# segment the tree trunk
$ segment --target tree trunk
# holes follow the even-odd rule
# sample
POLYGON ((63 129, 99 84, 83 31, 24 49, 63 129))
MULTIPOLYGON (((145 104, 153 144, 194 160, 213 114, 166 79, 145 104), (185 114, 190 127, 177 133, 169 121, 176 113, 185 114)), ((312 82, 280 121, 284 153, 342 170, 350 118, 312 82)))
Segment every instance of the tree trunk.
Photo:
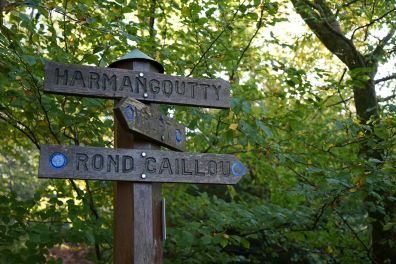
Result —
MULTIPOLYGON (((383 161, 383 149, 379 149, 372 146, 369 141, 380 141, 373 132, 376 124, 379 123, 379 107, 376 95, 374 78, 376 74, 377 70, 378 61, 383 52, 383 48, 394 33, 394 29, 381 41, 373 52, 364 56, 359 52, 352 41, 346 37, 334 15, 328 5, 324 0, 316 0, 312 2, 308 0, 291 0, 296 10, 315 34, 326 47, 331 52, 335 55, 348 67, 352 82, 355 107, 357 116, 361 124, 371 128, 366 130, 365 134, 367 141, 361 144, 359 154, 364 160, 368 161, 372 159, 383 161)), ((370 220, 372 219, 371 233, 372 250, 371 254, 373 263, 396 263, 396 251, 393 246, 388 243, 395 237, 395 232, 390 230, 384 231, 385 215, 391 216, 396 213, 396 208, 394 203, 388 200, 383 206, 385 212, 373 209, 382 204, 381 199, 387 199, 391 194, 379 189, 375 189, 375 191, 380 197, 368 194, 366 201, 370 220)), ((366 173, 371 174, 374 170, 366 166, 366 173)))

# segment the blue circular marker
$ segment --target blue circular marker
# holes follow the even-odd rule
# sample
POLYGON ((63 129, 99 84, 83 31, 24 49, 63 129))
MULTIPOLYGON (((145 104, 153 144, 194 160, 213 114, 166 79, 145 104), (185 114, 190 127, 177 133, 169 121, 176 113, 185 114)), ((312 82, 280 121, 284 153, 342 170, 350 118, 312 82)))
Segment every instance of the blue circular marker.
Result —
POLYGON ((238 162, 234 162, 231 167, 232 174, 237 177, 243 176, 245 174, 246 170, 246 169, 242 163, 238 162))
POLYGON ((132 106, 131 105, 127 105, 124 109, 124 114, 127 120, 131 122, 133 122, 135 118, 135 112, 132 106))
POLYGON ((68 161, 67 162, 67 158, 63 153, 55 152, 50 157, 49 162, 52 167, 56 169, 60 169, 66 166, 68 161))
POLYGON ((176 140, 179 144, 183 139, 183 138, 180 130, 178 129, 176 129, 176 140))

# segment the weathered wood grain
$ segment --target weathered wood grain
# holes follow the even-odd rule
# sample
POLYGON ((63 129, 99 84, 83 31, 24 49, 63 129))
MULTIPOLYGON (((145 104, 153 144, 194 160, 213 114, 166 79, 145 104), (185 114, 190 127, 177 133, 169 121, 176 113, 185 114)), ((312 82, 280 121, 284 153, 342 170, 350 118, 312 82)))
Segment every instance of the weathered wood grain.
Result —
MULTIPOLYGON (((192 183, 225 184, 236 184, 246 172, 245 168, 233 155, 223 154, 210 154, 188 153, 153 150, 119 149, 55 145, 42 145, 40 151, 39 178, 50 178, 87 179, 122 181, 149 182, 169 182, 192 183), (51 162, 53 157, 58 154, 63 155, 67 159, 67 163, 61 168, 56 168, 51 162)), ((59 164, 59 159, 54 163, 59 164)))
POLYGON ((45 74, 44 91, 58 94, 120 99, 126 97, 131 97, 141 101, 161 103, 183 105, 197 106, 215 108, 230 108, 230 84, 224 80, 220 79, 200 79, 187 77, 173 76, 150 72, 142 72, 122 69, 110 68, 105 68, 68 64, 63 64, 49 61, 45 61, 45 74))
MULTIPOLYGON (((163 252, 162 245, 164 239, 162 235, 161 200, 161 183, 132 182, 128 181, 114 181, 114 215, 113 234, 114 238, 113 243, 113 263, 131 264, 146 263, 159 264, 163 263, 163 252)), ((154 149, 159 150, 160 146, 152 142, 148 141, 137 133, 131 132, 121 124, 119 118, 115 114, 114 121, 114 148, 125 148, 154 149)), ((158 72, 158 68, 150 62, 138 60, 123 60, 112 65, 117 68, 132 69, 147 72, 158 72)), ((157 105, 150 104, 150 108, 160 107, 157 105)))
POLYGON ((124 126, 130 130, 155 141, 155 142, 174 150, 185 151, 186 141, 185 126, 179 123, 174 119, 164 116, 157 108, 146 105, 132 98, 124 98, 116 105, 114 109, 117 116, 124 126))

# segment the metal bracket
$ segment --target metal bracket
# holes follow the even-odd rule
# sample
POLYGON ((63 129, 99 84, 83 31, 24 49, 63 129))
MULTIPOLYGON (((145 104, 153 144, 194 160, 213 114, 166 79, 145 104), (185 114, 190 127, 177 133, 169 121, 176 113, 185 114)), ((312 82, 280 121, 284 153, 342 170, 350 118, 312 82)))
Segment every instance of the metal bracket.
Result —
POLYGON ((164 197, 162 200, 162 237, 164 242, 166 239, 166 234, 167 236, 166 231, 166 202, 164 197))

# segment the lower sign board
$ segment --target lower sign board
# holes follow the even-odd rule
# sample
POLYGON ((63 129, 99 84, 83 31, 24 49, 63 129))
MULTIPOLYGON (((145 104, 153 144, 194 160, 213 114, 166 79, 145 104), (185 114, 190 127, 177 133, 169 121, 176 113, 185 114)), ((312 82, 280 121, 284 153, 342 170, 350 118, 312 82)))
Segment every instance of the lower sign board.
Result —
POLYGON ((192 183, 231 184, 236 184, 246 172, 246 169, 241 162, 232 155, 226 154, 206 154, 175 152, 170 152, 154 150, 120 149, 116 149, 93 147, 67 146, 58 145, 41 145, 39 169, 39 178, 91 179, 102 180, 125 181, 148 182, 169 182, 192 183))
POLYGON ((115 106, 115 112, 121 122, 129 129, 153 140, 160 144, 172 149, 181 151, 185 151, 185 127, 174 119, 164 116, 160 111, 153 107, 140 102, 132 98, 124 98, 115 106))

